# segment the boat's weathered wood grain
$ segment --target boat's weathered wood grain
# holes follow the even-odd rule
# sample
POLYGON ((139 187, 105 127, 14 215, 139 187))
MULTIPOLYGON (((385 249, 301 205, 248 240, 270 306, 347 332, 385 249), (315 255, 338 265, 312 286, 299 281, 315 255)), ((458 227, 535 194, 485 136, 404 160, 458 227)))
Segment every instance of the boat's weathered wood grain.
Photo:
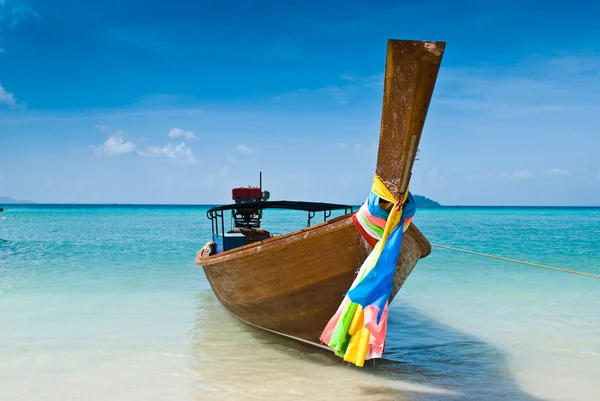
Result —
POLYGON ((396 198, 400 199, 407 189, 422 131, 433 92, 445 46, 444 42, 429 42, 390 40, 388 42, 384 84, 384 91, 378 156, 376 172, 396 198))
MULTIPOLYGON (((241 319, 258 326, 317 343, 320 332, 336 310, 355 277, 357 271, 371 249, 354 226, 350 217, 346 216, 330 222, 239 248, 230 254, 226 253, 203 258, 198 254, 195 263, 202 265, 215 294, 227 309, 241 319)), ((415 226, 411 225, 405 234, 402 251, 394 279, 394 295, 404 282, 420 258, 428 255, 431 249, 428 242, 415 226)))
MULTIPOLYGON (((308 341, 316 342, 325 325, 335 312, 371 249, 347 215, 315 226, 241 247, 221 254, 205 257, 198 253, 196 263, 202 266, 216 295, 226 308, 240 319, 254 325, 308 341)), ((406 191, 445 45, 440 42, 392 41, 388 44, 382 117, 378 158, 376 172, 398 200, 406 191)), ((431 252, 431 245, 413 223, 405 233, 401 252, 393 280, 394 285, 393 298, 415 266, 418 260, 431 252)))
POLYGON ((316 230, 297 233, 298 239, 290 238, 282 238, 278 241, 273 241, 261 246, 261 251, 249 257, 241 257, 229 260, 225 268, 215 269, 211 278, 223 283, 215 291, 217 295, 232 302, 261 300, 283 292, 291 292, 345 272, 348 266, 355 266, 364 254, 353 251, 357 244, 357 231, 346 224, 327 231, 316 230), (255 272, 251 272, 248 266, 249 262, 255 266, 255 272), (331 242, 331 238, 335 238, 335 245, 331 242), (301 246, 296 245, 301 241, 301 246))

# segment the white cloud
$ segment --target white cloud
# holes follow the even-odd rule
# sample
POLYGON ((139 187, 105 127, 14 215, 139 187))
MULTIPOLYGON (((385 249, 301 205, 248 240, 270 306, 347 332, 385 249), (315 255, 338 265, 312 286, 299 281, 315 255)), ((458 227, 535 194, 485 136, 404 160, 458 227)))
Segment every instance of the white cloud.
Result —
MULTIPOLYGON (((39 15, 32 9, 26 5, 24 1, 14 1, 8 2, 5 0, 0 0, 0 46, 5 38, 4 34, 20 25, 21 23, 40 18, 39 15)), ((5 48, 0 47, 0 55, 6 52, 5 48)))
POLYGON ((137 147, 133 142, 124 139, 124 132, 120 130, 109 127, 105 125, 95 126, 105 133, 109 134, 109 137, 103 145, 95 146, 91 146, 96 156, 100 157, 107 156, 116 156, 129 154, 135 152, 137 147))
POLYGON ((512 173, 512 178, 517 179, 523 179, 530 178, 534 175, 528 170, 517 170, 512 173))
MULTIPOLYGON (((100 157, 105 155, 110 156, 114 156, 135 153, 140 156, 174 162, 181 164, 196 164, 197 160, 193 154, 192 149, 187 146, 185 142, 177 143, 169 142, 166 146, 148 145, 143 149, 139 149, 132 141, 124 140, 125 132, 103 125, 96 127, 110 136, 104 144, 100 146, 92 146, 96 155, 100 157)), ((193 133, 180 130, 175 132, 175 136, 185 136, 192 137, 193 133)), ((141 141, 145 141, 145 138, 140 138, 141 141)), ((172 129, 169 134, 173 133, 172 129)))
POLYGON ((9 92, 3 87, 1 83, 0 84, 0 103, 3 103, 12 106, 16 105, 16 100, 13 94, 14 93, 9 92))
POLYGON ((357 152, 369 151, 377 150, 377 144, 373 143, 371 143, 366 145, 360 144, 355 144, 354 147, 354 151, 357 152))
POLYGON ((256 150, 248 146, 241 144, 237 146, 237 148, 238 152, 248 154, 252 153, 256 153, 256 150))
POLYGON ((187 140, 197 139, 196 135, 193 132, 184 130, 179 128, 174 128, 169 131, 168 136, 170 138, 175 138, 182 137, 187 140))
POLYGON ((163 147, 157 146, 148 146, 143 150, 138 153, 142 156, 165 160, 182 164, 188 164, 192 165, 197 163, 197 160, 193 154, 192 149, 188 147, 184 142, 177 144, 169 143, 163 147))
POLYGON ((114 135, 111 135, 102 146, 93 147, 97 156, 101 156, 105 155, 110 156, 115 156, 124 155, 132 153, 136 150, 136 146, 134 143, 125 140, 120 132, 119 132, 114 135))
POLYGON ((570 171, 565 169, 555 168, 553 168, 547 172, 548 175, 556 177, 564 177, 570 175, 570 171))
POLYGON ((349 146, 345 143, 340 143, 338 144, 339 148, 344 149, 348 147, 349 146))
POLYGON ((0 22, 6 23, 6 27, 10 28, 14 28, 23 22, 39 18, 38 13, 21 1, 12 1, 8 3, 4 0, 0 0, 0 6, 8 8, 7 9, 3 16, 2 20, 0 22))
POLYGON ((501 178, 507 179, 522 180, 527 179, 533 177, 533 173, 531 171, 527 170, 516 170, 514 171, 508 172, 504 172, 499 174, 495 174, 493 173, 489 175, 494 176, 501 178))

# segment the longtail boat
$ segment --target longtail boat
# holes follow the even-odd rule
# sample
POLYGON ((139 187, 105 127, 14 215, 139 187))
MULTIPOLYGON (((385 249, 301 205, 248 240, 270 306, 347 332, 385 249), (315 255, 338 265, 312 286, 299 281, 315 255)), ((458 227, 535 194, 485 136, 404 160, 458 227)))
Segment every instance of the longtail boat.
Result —
MULTIPOLYGON (((386 222, 391 218, 367 215, 373 224, 366 220, 362 230, 358 216, 363 208, 356 211, 349 205, 309 202, 269 201, 270 194, 262 189, 262 175, 259 188, 235 188, 232 193, 235 203, 212 208, 206 213, 212 224, 212 240, 197 252, 195 263, 202 267, 217 298, 235 316, 246 323, 286 337, 332 350, 332 344, 323 344, 325 326, 335 326, 334 315, 340 315, 349 290, 357 280, 357 273, 366 263, 380 238, 390 238, 386 222), (276 237, 260 227, 263 210, 271 208, 301 210, 308 212, 308 227, 276 237), (235 228, 225 233, 224 212, 230 212, 235 228), (371 231, 377 221, 381 222, 379 236, 371 239, 366 231, 371 231), (324 221, 311 226, 311 220, 322 211, 324 221), (344 215, 329 219, 333 210, 344 210, 344 215)), ((445 47, 445 42, 389 40, 387 46, 381 126, 375 178, 380 190, 368 198, 378 202, 379 211, 395 215, 393 224, 405 224, 400 229, 401 244, 393 262, 385 307, 394 298, 419 260, 430 254, 432 246, 416 226, 395 211, 405 209, 412 198, 409 194, 409 183, 420 139, 445 47)), ((365 314, 360 316, 367 323, 367 305, 363 305, 365 314)), ((333 349, 341 357, 345 351, 333 349)), ((345 348, 351 335, 347 334, 345 348)))

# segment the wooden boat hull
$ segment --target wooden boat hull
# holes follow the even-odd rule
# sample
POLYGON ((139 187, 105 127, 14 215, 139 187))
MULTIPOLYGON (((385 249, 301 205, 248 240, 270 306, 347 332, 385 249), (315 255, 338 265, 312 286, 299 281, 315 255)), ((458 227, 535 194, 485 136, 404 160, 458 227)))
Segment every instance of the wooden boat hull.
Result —
MULTIPOLYGON (((196 256, 196 263, 202 266, 213 290, 220 302, 234 315, 244 322, 287 336, 314 343, 319 343, 319 337, 324 327, 335 312, 353 281, 359 268, 372 249, 355 227, 349 214, 318 225, 207 257, 196 256)), ((401 253, 393 279, 394 287, 391 298, 397 293, 419 260, 431 253, 431 245, 413 223, 404 235, 401 253)))

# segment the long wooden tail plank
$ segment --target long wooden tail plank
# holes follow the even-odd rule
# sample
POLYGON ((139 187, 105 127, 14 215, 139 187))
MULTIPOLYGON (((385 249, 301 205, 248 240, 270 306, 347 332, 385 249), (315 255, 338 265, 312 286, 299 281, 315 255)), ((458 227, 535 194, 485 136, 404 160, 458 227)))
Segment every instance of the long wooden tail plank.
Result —
POLYGON ((419 143, 445 47, 445 42, 431 42, 396 40, 389 40, 387 50, 382 115, 376 172, 396 199, 401 199, 408 187, 419 143))

